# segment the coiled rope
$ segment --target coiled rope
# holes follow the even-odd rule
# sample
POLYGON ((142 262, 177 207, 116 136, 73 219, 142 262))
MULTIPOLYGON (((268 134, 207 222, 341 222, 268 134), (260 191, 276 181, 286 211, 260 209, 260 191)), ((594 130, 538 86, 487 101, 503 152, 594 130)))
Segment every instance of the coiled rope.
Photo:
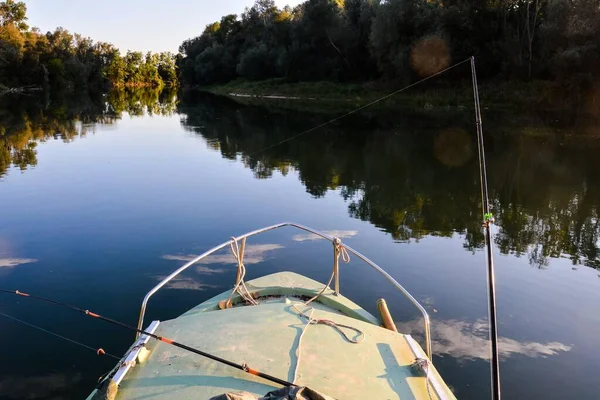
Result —
POLYGON ((233 289, 226 304, 227 307, 230 307, 232 299, 235 293, 238 293, 243 300, 252 305, 258 305, 258 302, 253 298, 245 284, 244 279, 246 273, 246 269, 243 260, 243 253, 241 252, 235 237, 231 237, 232 241, 230 244, 230 249, 233 256, 236 260, 238 265, 238 271, 237 280, 233 289))

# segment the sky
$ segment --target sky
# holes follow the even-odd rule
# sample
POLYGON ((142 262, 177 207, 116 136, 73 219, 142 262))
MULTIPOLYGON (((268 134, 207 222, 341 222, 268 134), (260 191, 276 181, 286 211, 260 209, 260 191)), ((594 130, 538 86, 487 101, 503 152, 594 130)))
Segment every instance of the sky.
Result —
MULTIPOLYGON (((129 49, 140 51, 170 51, 176 53, 180 44, 186 39, 200 35, 207 24, 217 21, 223 16, 229 14, 241 14, 245 8, 252 6, 255 0, 82 0, 22 0, 27 6, 28 24, 32 27, 38 27, 42 32, 51 31, 60 26, 73 33, 79 33, 96 41, 103 41, 112 43, 124 53, 129 49)), ((295 6, 303 0, 274 0, 278 7, 282 7, 286 5, 295 6)))

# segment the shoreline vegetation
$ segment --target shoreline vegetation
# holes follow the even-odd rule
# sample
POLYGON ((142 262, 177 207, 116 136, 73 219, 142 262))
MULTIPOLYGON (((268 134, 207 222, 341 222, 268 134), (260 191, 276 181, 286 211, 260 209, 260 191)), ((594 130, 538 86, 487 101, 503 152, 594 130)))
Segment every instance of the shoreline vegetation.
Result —
MULTIPOLYGON (((273 0, 256 0, 253 6, 245 9, 240 15, 230 14, 206 26, 201 35, 184 41, 180 47, 177 65, 182 86, 228 95, 232 93, 247 96, 270 96, 275 98, 235 96, 240 102, 259 101, 283 103, 338 100, 345 104, 353 101, 374 99, 441 71, 459 61, 475 55, 483 103, 506 108, 532 107, 550 110, 566 109, 571 112, 600 114, 600 8, 598 0, 517 0, 503 2, 488 0, 307 0, 294 7, 278 8, 273 0), (281 96, 299 98, 283 100, 281 96)), ((453 105, 464 99, 470 90, 470 72, 467 66, 454 69, 400 95, 392 103, 427 105, 453 105)))
MULTIPOLYGON (((317 82, 286 82, 281 79, 273 79, 262 81, 250 81, 239 79, 224 84, 192 87, 183 90, 195 90, 229 97, 240 103, 259 105, 275 105, 285 108, 320 112, 327 111, 334 112, 347 111, 376 100, 393 92, 399 88, 392 85, 386 85, 379 82, 356 83, 352 84, 323 81, 317 82)), ((487 81, 480 85, 480 95, 483 108, 508 111, 525 108, 530 110, 551 111, 565 111, 565 107, 572 106, 563 96, 564 92, 556 85, 550 82, 493 82, 487 81)), ((472 107, 473 95, 471 83, 467 81, 458 83, 437 85, 425 84, 424 88, 412 87, 372 107, 386 110, 399 108, 422 109, 463 109, 472 107)), ((575 106, 583 114, 598 115, 600 110, 600 84, 598 90, 592 91, 575 106)))
POLYGON ((146 88, 178 87, 176 55, 168 52, 157 53, 147 52, 127 51, 124 55, 112 44, 104 42, 96 42, 77 33, 73 34, 61 27, 43 34, 37 27, 30 28, 27 23, 27 8, 24 2, 11 0, 0 1, 0 94, 23 93, 22 88, 36 87, 46 92, 74 93, 84 91, 106 93, 111 87, 146 88))
MULTIPOLYGON (((294 7, 278 8, 273 0, 258 0, 239 15, 230 14, 206 26, 201 35, 184 41, 177 54, 128 51, 124 54, 110 43, 98 42, 60 28, 44 33, 28 26, 25 2, 12 0, 0 0, 0 96, 25 93, 25 88, 38 88, 45 93, 106 93, 112 88, 193 88, 235 98, 238 102, 279 106, 318 112, 346 111, 375 100, 472 56, 477 60, 481 99, 484 107, 507 110, 531 109, 600 116, 600 0, 517 0, 506 2, 485 0, 307 0, 294 7)), ((472 99, 470 73, 466 64, 382 102, 377 106, 385 108, 411 107, 420 109, 470 107, 472 99)))

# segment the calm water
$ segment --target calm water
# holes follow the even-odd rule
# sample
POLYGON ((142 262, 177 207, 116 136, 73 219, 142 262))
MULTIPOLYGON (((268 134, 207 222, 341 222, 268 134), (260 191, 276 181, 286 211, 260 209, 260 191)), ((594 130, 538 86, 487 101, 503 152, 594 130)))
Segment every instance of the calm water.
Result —
MULTIPOLYGON (((0 109, 0 249, 0 287, 23 290, 80 306, 135 325, 143 296, 159 280, 194 255, 246 231, 287 219, 332 232, 382 266, 426 306, 433 320, 434 363, 460 399, 485 399, 489 394, 485 272, 476 155, 471 110, 433 110, 417 113, 373 111, 350 118, 262 153, 258 151, 328 119, 330 115, 242 105, 226 99, 203 95, 186 96, 177 103, 169 94, 144 93, 132 95, 114 93, 99 99, 8 99, 0 109)), ((557 120, 555 115, 486 114, 485 119, 492 207, 496 216, 495 241, 502 382, 505 398, 534 399, 595 398, 600 388, 600 264, 598 236, 600 232, 600 144, 598 123, 569 118, 557 120)), ((10 399, 83 398, 93 387, 98 377, 114 365, 112 360, 0 316, 0 397, 10 399)), ((330 272, 330 245, 289 229, 251 240, 247 256, 249 278, 281 270, 293 270, 325 282, 330 272)), ((0 311, 120 356, 134 339, 130 332, 34 301, 4 294, 0 301, 0 311)), ((234 267, 225 256, 188 271, 150 301, 147 319, 171 317, 233 286, 234 267)), ((385 297, 399 326, 419 337, 421 330, 417 311, 377 275, 355 259, 341 268, 341 291, 374 313, 376 298, 385 297)))

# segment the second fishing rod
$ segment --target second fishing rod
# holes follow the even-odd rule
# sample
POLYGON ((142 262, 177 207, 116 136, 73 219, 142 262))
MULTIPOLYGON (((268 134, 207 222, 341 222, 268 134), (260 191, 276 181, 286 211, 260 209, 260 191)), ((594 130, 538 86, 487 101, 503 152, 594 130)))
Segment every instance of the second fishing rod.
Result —
POLYGON ((165 337, 154 334, 102 315, 96 313, 89 310, 80 308, 75 306, 51 299, 15 290, 0 289, 0 293, 12 294, 41 301, 61 307, 104 321, 131 331, 139 333, 176 347, 207 358, 245 372, 249 374, 254 375, 273 382, 283 386, 297 386, 292 383, 278 378, 251 368, 246 364, 240 364, 186 345, 165 337))

